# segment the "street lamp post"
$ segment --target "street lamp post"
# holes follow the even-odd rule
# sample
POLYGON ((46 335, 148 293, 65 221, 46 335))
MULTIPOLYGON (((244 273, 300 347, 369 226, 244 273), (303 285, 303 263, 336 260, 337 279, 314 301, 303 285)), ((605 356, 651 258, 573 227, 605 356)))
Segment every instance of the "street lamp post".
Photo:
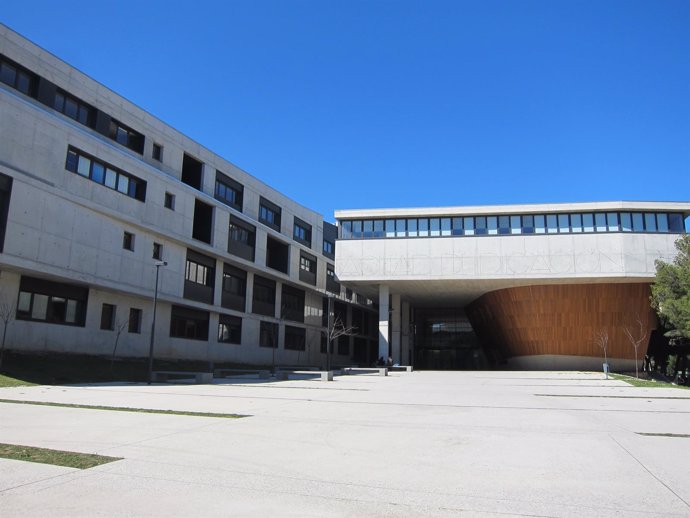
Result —
POLYGON ((325 370, 330 370, 331 351, 332 345, 332 309, 332 303, 333 297, 329 295, 328 298, 328 306, 327 329, 327 369, 325 370))
POLYGON ((167 261, 157 261, 155 264, 156 270, 154 294, 153 305, 152 324, 151 328, 149 356, 148 369, 148 384, 150 385, 152 381, 153 363, 154 339, 155 335, 156 315, 158 291, 158 287, 159 271, 161 266, 167 266, 167 261))

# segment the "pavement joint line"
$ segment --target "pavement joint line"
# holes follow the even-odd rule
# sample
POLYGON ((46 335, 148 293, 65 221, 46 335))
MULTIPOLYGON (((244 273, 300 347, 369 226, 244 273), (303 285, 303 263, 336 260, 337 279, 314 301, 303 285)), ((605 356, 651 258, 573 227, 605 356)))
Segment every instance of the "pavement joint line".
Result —
POLYGON ((648 473, 656 480, 675 496, 679 500, 687 507, 690 508, 690 504, 677 493, 668 485, 662 480, 654 474, 651 470, 626 448, 614 437, 610 434, 610 438, 622 449, 644 469, 648 473))
POLYGON ((673 433, 647 432, 634 432, 635 434, 643 436, 657 437, 680 438, 690 438, 690 434, 677 434, 673 433))
MULTIPOLYGON (((45 482, 59 478, 63 477, 74 476, 89 476, 88 470, 81 470, 77 468, 73 468, 61 466, 58 467, 71 471, 65 473, 61 473, 53 476, 47 477, 37 480, 33 480, 16 486, 5 488, 0 489, 0 493, 6 492, 28 486, 45 482)), ((17 462, 26 462, 12 459, 1 459, 17 462)), ((70 481, 65 481, 66 483, 70 481)))
POLYGON ((672 400, 690 400, 690 397, 680 396, 645 396, 623 395, 597 395, 575 394, 543 394, 535 393, 534 396, 543 397, 556 397, 579 398, 597 398, 632 399, 649 399, 672 400))

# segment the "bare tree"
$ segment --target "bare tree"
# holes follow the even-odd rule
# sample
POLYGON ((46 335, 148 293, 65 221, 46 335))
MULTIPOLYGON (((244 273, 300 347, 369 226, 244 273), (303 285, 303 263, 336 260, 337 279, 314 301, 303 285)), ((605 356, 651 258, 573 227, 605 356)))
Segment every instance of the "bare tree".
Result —
POLYGON ((609 342, 609 338, 608 331, 604 329, 596 330, 594 334, 593 340, 596 345, 602 349, 604 356, 605 362, 605 369, 606 379, 608 379, 608 366, 607 351, 609 342))
POLYGON ((327 370, 330 370, 330 357, 332 350, 332 345, 335 340, 342 336, 350 336, 356 334, 357 327, 351 326, 346 326, 343 322, 340 315, 335 314, 333 318, 329 318, 329 326, 322 332, 325 334, 327 341, 327 370))
POLYGON ((15 307, 13 304, 9 303, 3 299, 0 299, 0 320, 3 324, 3 328, 2 341, 0 347, 0 369, 2 368, 2 364, 6 340, 6 336, 7 330, 9 324, 15 316, 15 307))
POLYGON ((639 314, 636 317, 636 325, 626 326, 624 331, 635 351, 635 359, 636 377, 639 378, 638 359, 638 352, 640 345, 644 342, 647 335, 647 328, 639 314))
POLYGON ((112 370, 118 344, 121 335, 129 323, 129 320, 121 321, 122 320, 117 320, 114 325, 115 336, 114 345, 111 357, 110 370, 112 370))

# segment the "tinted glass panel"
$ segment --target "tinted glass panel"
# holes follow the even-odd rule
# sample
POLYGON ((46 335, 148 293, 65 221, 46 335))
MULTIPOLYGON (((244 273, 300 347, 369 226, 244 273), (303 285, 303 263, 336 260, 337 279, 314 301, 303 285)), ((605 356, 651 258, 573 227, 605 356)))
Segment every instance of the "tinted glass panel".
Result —
POLYGON ((667 214, 663 213, 659 213, 658 215, 657 213, 657 228, 659 232, 667 232, 669 231, 667 214))
POLYGON ((384 237, 385 233, 384 232, 384 220, 374 220, 374 236, 378 238, 384 237))
POLYGON ((396 237, 405 237, 406 233, 406 229, 405 220, 403 219, 398 219, 395 224, 396 228, 396 237))
POLYGON ((623 231, 630 232, 632 229, 632 221, 631 214, 626 212, 620 214, 621 222, 621 228, 623 231))
POLYGON ((654 232, 657 230, 656 223, 656 219, 655 214, 651 213, 646 213, 644 214, 645 222, 645 230, 648 232, 654 232))
POLYGON ((599 232, 606 232, 607 228, 606 221, 606 215, 603 213, 596 213, 595 215, 596 231, 599 232))
POLYGON ((429 220, 427 219, 419 219, 418 222, 419 236, 421 237, 425 237, 429 235, 429 220))
POLYGON ((547 225, 548 233, 555 233, 558 231, 557 220, 557 216, 554 214, 548 214, 546 220, 547 218, 547 225))
POLYGON ((474 218, 472 217, 466 217, 463 219, 464 225, 464 231, 466 235, 474 235, 475 231, 474 230, 474 218))
POLYGON ((459 217, 452 219, 452 235, 463 235, 464 231, 463 230, 463 219, 459 217))
POLYGON ((494 235, 498 233, 498 218, 495 216, 489 216, 487 219, 487 224, 488 234, 494 235))
POLYGON ((633 213, 632 216, 633 227, 633 231, 638 232, 643 232, 644 230, 644 222, 643 215, 640 213, 633 213))
POLYGON ((440 220, 437 218, 431 218, 430 221, 430 235, 433 236, 440 236, 440 220))
POLYGON ((593 214, 588 213, 583 215, 583 227, 585 232, 593 232, 594 230, 594 218, 593 214))
POLYGON ((681 214, 677 214, 669 214, 669 227, 671 232, 683 232, 683 219, 681 214))
POLYGON ((611 231, 618 231, 619 229, 618 214, 616 213, 607 213, 607 222, 608 230, 611 231))
POLYGON ((538 234, 542 234, 546 232, 546 225, 545 216, 543 215, 535 215, 534 218, 535 232, 538 234))
POLYGON ((415 219, 408 219, 407 222, 407 228, 408 236, 413 237, 417 237, 418 234, 417 229, 417 220, 415 219))
POLYGON ((444 236, 450 236, 451 234, 451 222, 450 218, 445 218, 441 219, 441 235, 444 236))
POLYGON ((571 228, 572 232, 577 233, 583 232, 582 231, 582 215, 580 214, 572 214, 570 218, 571 220, 571 228))

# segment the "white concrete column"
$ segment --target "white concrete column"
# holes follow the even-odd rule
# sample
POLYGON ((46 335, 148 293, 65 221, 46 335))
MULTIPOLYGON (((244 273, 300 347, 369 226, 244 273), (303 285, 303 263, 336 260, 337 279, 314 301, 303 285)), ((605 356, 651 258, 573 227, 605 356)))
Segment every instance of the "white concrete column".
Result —
POLYGON ((411 361, 409 352, 410 346, 410 309, 409 302, 403 301, 401 306, 402 308, 401 329, 402 333, 401 348, 401 365, 411 365, 411 361))
POLYGON ((282 283, 276 281, 275 301, 274 316, 280 320, 283 315, 281 315, 282 309, 282 283))
MULTIPOLYGON (((254 278, 254 272, 247 272, 246 283, 245 307, 244 312, 247 313, 251 313, 252 311, 253 290, 254 278)), ((258 344, 258 337, 257 342, 258 344)))
POLYGON ((388 335, 389 333, 389 287, 386 285, 380 285, 379 288, 379 356, 386 360, 388 359, 389 351, 388 335))
POLYGON ((393 361, 395 363, 401 363, 401 298, 400 294, 392 294, 391 301, 391 324, 392 328, 391 339, 392 345, 391 349, 393 361))

